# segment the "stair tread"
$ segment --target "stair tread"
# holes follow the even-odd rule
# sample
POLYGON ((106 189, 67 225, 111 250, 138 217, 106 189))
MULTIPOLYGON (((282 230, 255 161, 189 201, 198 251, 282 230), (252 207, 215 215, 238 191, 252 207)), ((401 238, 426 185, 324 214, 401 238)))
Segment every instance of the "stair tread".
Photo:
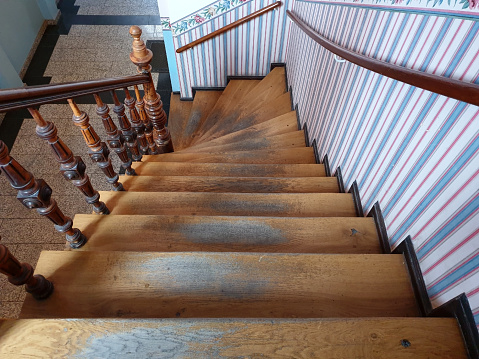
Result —
POLYGON ((193 103, 189 101, 180 101, 180 94, 171 94, 170 107, 170 112, 168 120, 168 127, 170 131, 171 137, 175 140, 174 147, 175 145, 175 150, 179 150, 183 148, 181 145, 184 131, 184 129, 190 116, 190 113, 193 103))
MULTIPOLYGON (((305 147, 306 144, 305 139, 304 131, 298 129, 297 131, 275 135, 261 136, 261 135, 240 141, 214 145, 212 146, 192 147, 182 150, 181 153, 200 153, 219 152, 244 151, 276 149, 285 149, 305 147)), ((208 144, 209 142, 204 143, 208 144)))
POLYGON ((177 357, 199 358, 254 357, 260 356, 269 357, 320 358, 324 359, 343 358, 413 358, 420 359, 467 358, 460 331, 455 318, 357 318, 353 319, 207 319, 185 319, 180 321, 168 319, 146 319, 139 321, 128 319, 48 319, 8 320, 0 322, 0 336, 2 340, 0 355, 6 358, 100 357, 106 359, 142 357, 172 358, 177 357), (400 343, 406 337, 412 345, 406 349, 400 343))
MULTIPOLYGON (((196 136, 196 132, 204 123, 206 119, 211 112, 216 103, 224 91, 197 91, 195 95, 193 103, 188 120, 184 129, 181 140, 179 148, 184 148, 188 147, 190 143, 196 136)), ((176 145, 176 138, 175 143, 176 145)))
POLYGON ((139 175, 161 175, 184 176, 218 176, 233 177, 237 176, 260 177, 306 177, 325 176, 325 169, 323 164, 242 164, 220 163, 156 162, 133 162, 132 166, 139 175))
POLYGON ((181 192, 105 192, 101 191, 100 196, 110 210, 112 214, 128 214, 132 215, 149 214, 194 215, 259 216, 270 216, 319 217, 355 217, 356 213, 352 195, 348 193, 309 193, 305 194, 291 193, 241 193, 181 192))
POLYGON ((303 148, 279 149, 267 150, 239 151, 212 153, 168 153, 154 156, 148 155, 143 156, 142 163, 153 162, 187 162, 210 163, 243 163, 286 164, 312 164, 316 163, 314 152, 312 147, 305 147, 303 148))
POLYGON ((181 252, 186 251, 237 252, 316 253, 381 253, 381 251, 374 221, 371 217, 345 217, 305 218, 283 217, 249 217, 142 215, 130 216, 118 215, 100 216, 93 214, 77 214, 74 219, 74 226, 80 229, 89 239, 85 246, 76 250, 181 252))
POLYGON ((219 121, 224 121, 227 117, 232 115, 231 110, 241 99, 244 96, 252 90, 261 80, 231 80, 228 84, 211 111, 200 127, 197 129, 196 134, 190 143, 194 144, 198 142, 199 138, 219 121))
POLYGON ((326 317, 415 316, 419 314, 403 255, 361 254, 283 254, 259 253, 191 253, 43 251, 35 269, 55 283, 55 290, 47 301, 37 301, 28 295, 19 318, 98 318, 102 317, 145 318, 189 318, 228 317, 247 318, 262 317, 307 318, 326 317))
POLYGON ((254 125, 274 118, 287 113, 291 111, 291 100, 290 93, 287 92, 276 98, 263 103, 261 107, 257 108, 255 111, 242 114, 239 114, 218 121, 216 125, 198 139, 195 143, 200 143, 215 139, 224 135, 245 129, 254 125))
POLYGON ((297 119, 295 111, 291 111, 285 114, 236 132, 222 136, 214 140, 209 141, 189 147, 188 149, 198 149, 206 147, 210 147, 238 142, 258 137, 263 137, 279 135, 280 134, 293 132, 297 131, 297 119))
POLYGON ((174 192, 216 192, 220 193, 224 192, 245 193, 338 193, 339 191, 337 180, 335 177, 300 177, 290 178, 242 177, 189 176, 128 176, 122 175, 119 180, 123 185, 124 189, 128 191, 149 192, 159 192, 163 191, 174 192))

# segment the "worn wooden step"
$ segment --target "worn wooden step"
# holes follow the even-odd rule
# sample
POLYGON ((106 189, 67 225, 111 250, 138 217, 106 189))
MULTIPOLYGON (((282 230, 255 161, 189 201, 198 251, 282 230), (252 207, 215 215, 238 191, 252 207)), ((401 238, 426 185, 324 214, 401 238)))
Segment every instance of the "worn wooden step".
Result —
POLYGON ((203 124, 224 91, 196 91, 189 118, 184 128, 179 145, 176 145, 178 141, 174 137, 174 144, 176 148, 180 149, 188 147, 190 143, 196 135, 197 131, 203 124))
POLYGON ((141 321, 129 319, 48 319, 8 320, 0 322, 0 356, 7 358, 84 358, 97 357, 108 359, 137 357, 170 358, 197 358, 201 359, 218 358, 310 358, 333 359, 341 358, 400 359, 438 359, 451 358, 466 359, 467 355, 460 330, 454 318, 356 318, 352 319, 188 319, 181 320, 169 319, 146 319, 141 321), (402 345, 405 339, 411 346, 402 345))
POLYGON ((331 254, 211 253, 100 252, 44 251, 40 257, 35 271, 51 279, 56 289, 48 300, 37 301, 30 296, 25 300, 20 318, 99 318, 103 317, 142 318, 229 318, 253 318, 257 317, 278 318, 363 317, 402 317, 419 315, 410 280, 402 254, 331 254))
POLYGON ((165 176, 169 175, 174 176, 214 176, 233 177, 237 176, 258 177, 325 177, 325 169, 323 164, 240 164, 218 163, 193 163, 171 162, 133 162, 132 166, 138 175, 153 176, 151 175, 165 176))
POLYGON ((285 194, 273 193, 264 194, 238 193, 154 192, 100 192, 101 198, 113 214, 137 215, 154 214, 187 215, 261 216, 326 217, 352 217, 356 216, 352 195, 348 193, 311 193, 305 194, 289 193, 285 194))
POLYGON ((280 149, 266 150, 242 151, 211 153, 170 153, 153 156, 149 155, 143 156, 142 163, 155 162, 186 162, 209 163, 225 163, 262 164, 312 164, 316 163, 314 152, 312 147, 305 147, 303 148, 280 149))
POLYGON ((182 150, 181 153, 201 153, 220 152, 243 151, 281 149, 288 149, 302 147, 306 146, 304 131, 299 130, 297 131, 271 136, 255 136, 251 138, 236 142, 227 143, 219 145, 207 146, 210 142, 204 143, 204 146, 200 147, 195 146, 182 150))
POLYGON ((218 122, 226 119, 231 116, 234 118, 237 114, 231 113, 231 109, 235 107, 242 98, 244 96, 250 92, 261 80, 231 80, 217 101, 215 105, 207 117, 203 122, 201 126, 198 127, 193 136, 190 143, 197 143, 198 139, 218 122))
POLYGON ((244 114, 235 115, 235 119, 228 117, 220 121, 212 128, 198 139, 195 143, 200 143, 215 139, 227 134, 242 130, 265 121, 269 120, 287 113, 291 111, 291 102, 290 93, 288 92, 276 98, 264 103, 254 111, 244 114))
POLYGON ((223 252, 261 252, 294 253, 381 253, 379 242, 374 221, 369 217, 322 218, 266 217, 179 216, 117 215, 100 216, 93 214, 77 214, 74 219, 74 226, 80 229, 88 239, 86 245, 78 250, 111 251, 140 251, 173 252, 198 251, 223 252))
POLYGON ((189 147, 188 150, 193 149, 197 149, 222 145, 248 140, 253 138, 273 136, 297 131, 297 120, 295 111, 290 111, 290 112, 272 119, 250 127, 240 131, 235 132, 201 144, 189 147))
POLYGON ((338 193, 339 189, 336 177, 307 177, 285 178, 257 177, 225 177, 203 176, 120 176, 120 180, 127 191, 148 192, 211 192, 224 193, 228 192, 239 193, 338 193))
POLYGON ((171 94, 170 107, 170 113, 168 119, 168 127, 170 131, 172 138, 176 140, 172 143, 174 144, 175 150, 179 150, 185 147, 182 146, 184 129, 187 123, 190 116, 190 112, 193 104, 191 101, 180 101, 180 94, 171 94))

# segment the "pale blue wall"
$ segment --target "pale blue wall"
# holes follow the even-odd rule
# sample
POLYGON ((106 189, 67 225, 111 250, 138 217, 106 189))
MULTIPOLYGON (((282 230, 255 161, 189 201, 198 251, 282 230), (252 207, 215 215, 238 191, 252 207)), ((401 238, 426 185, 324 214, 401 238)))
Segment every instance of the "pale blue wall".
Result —
POLYGON ((1 0, 0 21, 0 88, 9 88, 21 86, 22 82, 18 75, 22 68, 43 23, 47 19, 55 19, 57 11, 54 0, 1 0))
POLYGON ((163 33, 166 52, 170 77, 172 89, 173 92, 179 92, 180 90, 179 80, 176 61, 174 45, 173 40, 172 31, 164 30, 163 28, 163 33))

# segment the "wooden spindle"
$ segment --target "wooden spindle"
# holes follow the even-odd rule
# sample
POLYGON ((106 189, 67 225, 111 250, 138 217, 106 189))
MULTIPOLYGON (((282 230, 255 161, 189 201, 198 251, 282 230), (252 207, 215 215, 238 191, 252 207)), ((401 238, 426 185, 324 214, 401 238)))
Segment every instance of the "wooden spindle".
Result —
POLYGON ((100 196, 98 192, 93 189, 89 177, 85 172, 86 166, 80 156, 74 156, 70 149, 56 134, 56 129, 52 124, 51 126, 44 120, 36 109, 29 108, 29 110, 37 124, 37 134, 43 139, 48 140, 56 160, 60 163, 60 169, 65 179, 71 181, 73 185, 77 187, 83 194, 87 203, 91 204, 95 213, 102 214, 108 214, 109 211, 105 204, 99 200, 100 196), (38 132, 39 126, 41 130, 38 132))
POLYGON ((6 246, 0 244, 0 272, 7 275, 9 283, 18 286, 25 284, 26 291, 31 294, 35 299, 42 300, 48 298, 52 293, 54 289, 53 284, 42 275, 33 275, 34 271, 32 266, 27 263, 20 263, 11 253, 6 246))
POLYGON ((137 26, 132 26, 130 29, 130 33, 133 38, 132 52, 130 54, 130 59, 138 67, 138 72, 149 74, 150 80, 149 82, 143 85, 145 94, 144 99, 146 112, 154 127, 158 135, 156 142, 159 153, 165 153, 174 151, 170 133, 166 126, 167 120, 167 116, 163 108, 161 98, 155 89, 154 82, 151 76, 151 66, 150 64, 153 56, 151 50, 147 49, 145 44, 141 38, 142 30, 137 26))
POLYGON ((142 100, 139 89, 137 85, 135 85, 134 88, 135 89, 136 103, 135 105, 141 120, 145 127, 145 131, 144 131, 146 139, 148 144, 149 150, 149 154, 153 155, 158 154, 158 150, 155 143, 153 133, 153 127, 145 111, 143 98, 142 100))
POLYGON ((78 248, 84 245, 87 240, 80 230, 72 227, 73 223, 72 219, 64 215, 58 206, 55 200, 51 198, 52 190, 44 180, 40 179, 36 180, 31 173, 26 170, 14 159, 10 155, 8 149, 4 143, 0 140, 0 168, 10 183, 12 187, 18 191, 17 198, 24 206, 30 209, 36 209, 39 214, 46 217, 53 222, 56 230, 65 234, 67 240, 72 248, 78 248))
POLYGON ((117 116, 119 127, 124 138, 127 146, 130 150, 131 156, 134 161, 141 161, 142 157, 139 147, 135 132, 132 128, 129 120, 125 113, 125 108, 123 104, 119 100, 114 90, 112 90, 111 93, 114 102, 114 106, 113 110, 117 116))
POLYGON ((93 94, 97 105, 96 112, 101 117, 107 136, 107 141, 109 146, 118 156, 127 175, 137 175, 132 167, 132 160, 128 156, 128 154, 124 145, 124 140, 113 121, 109 113, 109 107, 105 104, 103 102, 99 94, 93 94))
POLYGON ((124 191, 122 184, 119 181, 119 175, 114 170, 109 155, 110 153, 106 143, 102 142, 93 127, 90 123, 88 114, 80 110, 76 104, 72 99, 68 99, 69 104, 73 112, 73 121, 75 125, 79 127, 86 143, 89 149, 89 156, 98 166, 102 170, 106 177, 107 181, 111 184, 114 191, 124 191))
POLYGON ((145 125, 141 120, 138 112, 136 108, 136 101, 130 94, 129 90, 125 87, 124 89, 125 93, 125 98, 124 103, 129 110, 131 125, 136 134, 138 143, 140 148, 143 153, 147 153, 149 148, 144 134, 145 130, 145 125))

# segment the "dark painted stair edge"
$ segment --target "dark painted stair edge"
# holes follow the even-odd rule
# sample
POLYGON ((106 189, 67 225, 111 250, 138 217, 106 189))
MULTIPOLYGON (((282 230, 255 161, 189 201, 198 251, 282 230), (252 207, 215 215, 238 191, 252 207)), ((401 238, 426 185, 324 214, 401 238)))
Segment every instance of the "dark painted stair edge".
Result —
POLYGON ((474 318, 467 296, 463 293, 445 303, 433 310, 427 315, 430 317, 451 317, 456 319, 460 328, 468 355, 470 359, 479 359, 479 333, 474 318))
POLYGON ((308 130, 307 123, 305 122, 302 129, 304 133, 306 147, 310 147, 309 138, 309 134, 308 130))
POLYGON ((356 211, 358 217, 364 217, 363 207, 362 206, 359 191, 359 189, 356 181, 354 181, 350 188, 349 193, 351 193, 352 194, 355 207, 356 211))
MULTIPOLYGON (((289 88, 290 90, 290 87, 288 83, 287 68, 286 63, 271 63, 270 66, 270 71, 277 67, 284 67, 285 73, 285 82, 286 86, 285 88, 287 92, 289 88)), ((291 92, 290 93, 291 95, 291 92)))
POLYGON ((374 219, 378 236, 379 238, 381 248, 383 253, 387 254, 391 254, 391 249, 387 232, 387 230, 382 212, 380 207, 379 202, 376 202, 371 209, 367 215, 367 217, 371 217, 374 219))
POLYGON ((427 291, 425 283, 412 241, 410 236, 408 236, 391 252, 394 254, 403 254, 406 261, 407 268, 410 275, 412 285, 417 303, 422 316, 427 316, 432 310, 432 306, 427 291))
POLYGON ((345 193, 344 180, 343 182, 342 172, 340 167, 339 165, 336 171, 335 176, 337 177, 339 192, 341 193, 345 193))

